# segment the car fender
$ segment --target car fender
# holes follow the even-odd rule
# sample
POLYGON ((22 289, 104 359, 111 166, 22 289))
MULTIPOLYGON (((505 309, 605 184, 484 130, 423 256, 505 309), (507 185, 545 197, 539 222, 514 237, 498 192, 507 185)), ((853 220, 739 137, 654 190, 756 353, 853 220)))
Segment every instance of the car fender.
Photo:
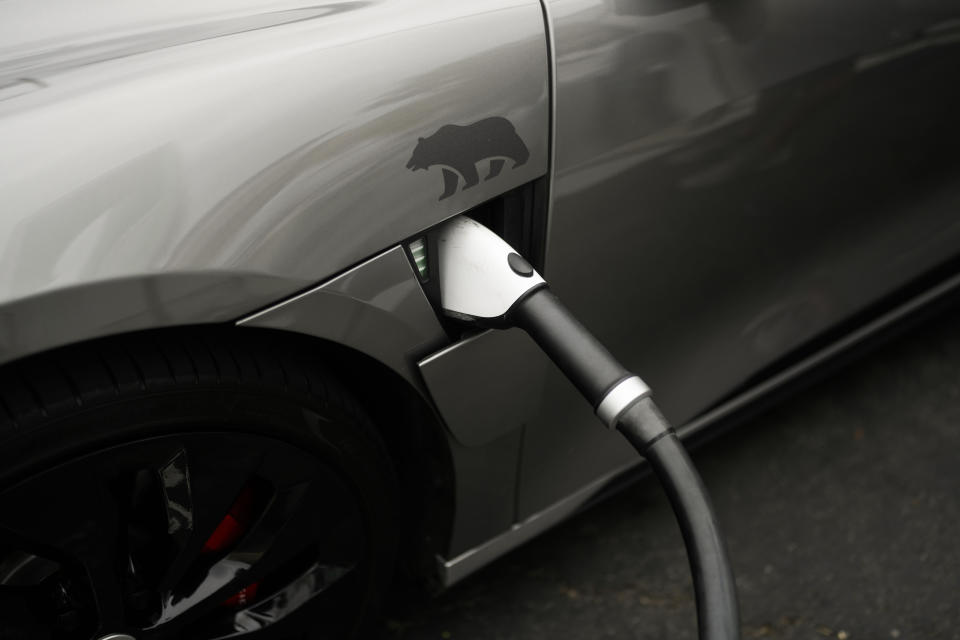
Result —
MULTIPOLYGON (((540 5, 532 0, 448 3, 422 0, 305 3, 282 1, 224 8, 213 0, 159 8, 148 18, 104 0, 77 7, 58 1, 59 20, 49 21, 35 4, 13 0, 0 9, 0 216, 0 320, 8 330, 0 344, 0 360, 6 361, 63 344, 129 330, 236 319, 325 281, 442 220, 547 173, 549 106, 547 48, 540 5), (451 125, 464 128, 491 117, 508 121, 529 153, 523 162, 507 162, 499 174, 470 187, 460 175, 455 192, 447 196, 443 159, 421 171, 408 168, 417 145, 451 125)), ((481 176, 488 172, 483 157, 475 159, 481 176)))

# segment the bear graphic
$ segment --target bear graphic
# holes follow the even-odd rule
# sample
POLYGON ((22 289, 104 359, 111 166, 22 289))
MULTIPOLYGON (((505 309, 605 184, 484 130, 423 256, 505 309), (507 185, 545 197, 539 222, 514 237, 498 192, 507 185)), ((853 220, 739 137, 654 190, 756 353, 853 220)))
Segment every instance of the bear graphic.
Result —
POLYGON ((406 168, 414 171, 440 164, 443 168, 444 190, 438 200, 442 200, 456 193, 460 175, 464 178, 464 190, 480 183, 476 164, 489 158, 489 171, 483 180, 488 180, 499 175, 507 159, 514 161, 513 168, 523 165, 529 159, 529 151, 511 123, 503 117, 490 117, 465 126, 455 125, 444 125, 428 138, 420 137, 406 168))

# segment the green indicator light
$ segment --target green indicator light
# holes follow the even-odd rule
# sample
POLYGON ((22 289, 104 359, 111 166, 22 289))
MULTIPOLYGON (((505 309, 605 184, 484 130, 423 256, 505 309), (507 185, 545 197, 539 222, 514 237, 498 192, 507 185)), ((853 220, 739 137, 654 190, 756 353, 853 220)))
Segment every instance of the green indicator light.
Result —
POLYGON ((424 238, 419 238, 410 243, 408 247, 413 258, 421 279, 426 280, 428 277, 428 266, 426 252, 426 244, 424 238))

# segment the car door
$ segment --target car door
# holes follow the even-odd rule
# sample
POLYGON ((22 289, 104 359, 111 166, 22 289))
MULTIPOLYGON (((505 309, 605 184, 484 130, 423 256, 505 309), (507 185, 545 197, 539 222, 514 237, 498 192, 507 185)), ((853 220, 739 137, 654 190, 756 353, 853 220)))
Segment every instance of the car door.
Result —
MULTIPOLYGON (((804 354, 832 329, 854 325, 922 275, 940 267, 960 249, 960 184, 957 159, 960 137, 960 5, 949 0, 715 0, 547 0, 556 66, 554 179, 545 272, 553 288, 591 330, 653 387, 658 403, 677 427, 804 354)), ((518 516, 523 519, 631 461, 631 453, 616 433, 603 433, 565 379, 549 373, 539 418, 526 426, 518 516)))

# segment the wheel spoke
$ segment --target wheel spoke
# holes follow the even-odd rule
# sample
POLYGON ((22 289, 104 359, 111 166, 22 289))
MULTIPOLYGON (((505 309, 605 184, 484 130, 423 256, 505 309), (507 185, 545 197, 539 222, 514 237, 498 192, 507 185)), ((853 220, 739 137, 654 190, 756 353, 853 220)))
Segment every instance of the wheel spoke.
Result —
POLYGON ((252 606, 235 613, 234 624, 236 629, 245 633, 256 633, 280 622, 301 608, 308 605, 317 597, 352 571, 354 566, 314 564, 309 570, 266 599, 252 606))
MULTIPOLYGON (((355 572, 362 558, 364 542, 360 515, 341 482, 331 474, 319 470, 310 486, 296 489, 303 494, 296 499, 277 499, 273 512, 277 519, 283 519, 282 524, 265 517, 260 525, 266 532, 277 532, 271 541, 268 535, 262 536, 267 549, 250 573, 251 579, 262 580, 264 585, 271 585, 271 578, 285 576, 280 584, 274 581, 269 593, 260 588, 259 599, 255 604, 235 613, 233 623, 235 630, 258 640, 285 637, 288 617, 302 610, 316 621, 312 628, 319 632, 324 619, 336 616, 341 605, 323 598, 327 591, 355 572)), ((347 630, 336 628, 329 630, 332 638, 342 637, 347 630)))
POLYGON ((111 558, 106 557, 86 564, 87 575, 93 590, 98 613, 99 631, 106 634, 125 625, 125 613, 122 587, 116 566, 110 562, 111 558))
POLYGON ((165 513, 167 517, 168 532, 177 542, 182 548, 194 530, 194 511, 189 466, 186 452, 181 449, 171 460, 159 469, 165 513))
POLYGON ((249 480, 260 458, 259 454, 248 449, 242 450, 211 452, 198 448, 186 452, 182 459, 176 458, 159 470, 162 478, 184 479, 173 487, 173 491, 165 490, 165 508, 168 515, 168 529, 178 544, 178 551, 158 584, 158 591, 171 593, 191 589, 184 581, 199 583, 203 575, 191 575, 197 568, 206 544, 217 529, 249 480), (198 459, 189 462, 194 457, 198 459))
POLYGON ((228 599, 252 584, 261 584, 269 589, 257 603, 238 613, 234 620, 237 629, 256 629, 265 628, 285 618, 354 570, 362 556, 363 539, 358 512, 339 480, 330 473, 314 468, 311 472, 313 482, 288 485, 275 494, 263 514, 235 549, 211 568, 201 587, 170 610, 162 622, 170 628, 183 629, 212 615, 217 616, 228 599))
POLYGON ((249 532, 238 550, 237 555, 250 559, 251 565, 256 565, 257 576, 261 577, 279 564, 303 551, 312 539, 307 515, 301 506, 309 485, 301 484, 284 489, 275 496, 260 519, 249 532))
POLYGON ((262 518, 249 533, 238 553, 253 560, 252 574, 256 580, 268 577, 299 558, 305 558, 301 570, 317 560, 333 566, 354 566, 363 553, 363 533, 359 513, 339 480, 331 474, 317 470, 311 483, 292 486, 277 494, 262 518))
MULTIPOLYGON (((258 522, 237 547, 206 570, 201 579, 189 593, 183 593, 177 600, 171 599, 164 603, 164 609, 158 624, 174 628, 181 628, 220 606, 229 597, 251 582, 261 579, 267 567, 260 564, 261 557, 274 551, 277 534, 290 519, 290 513, 296 513, 305 488, 301 485, 287 489, 273 499, 258 522)), ((295 548, 291 546, 288 550, 293 553, 295 548)), ((296 543, 292 538, 287 542, 296 543)))

